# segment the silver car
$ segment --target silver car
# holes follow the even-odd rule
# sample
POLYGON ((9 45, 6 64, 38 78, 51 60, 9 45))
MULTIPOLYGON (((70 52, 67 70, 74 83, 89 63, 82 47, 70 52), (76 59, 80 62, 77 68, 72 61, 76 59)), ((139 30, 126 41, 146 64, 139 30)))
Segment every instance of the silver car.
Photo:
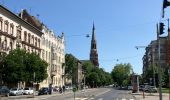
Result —
POLYGON ((21 95, 23 94, 23 89, 15 88, 11 88, 10 91, 11 92, 8 94, 12 95, 16 95, 14 96, 21 95))

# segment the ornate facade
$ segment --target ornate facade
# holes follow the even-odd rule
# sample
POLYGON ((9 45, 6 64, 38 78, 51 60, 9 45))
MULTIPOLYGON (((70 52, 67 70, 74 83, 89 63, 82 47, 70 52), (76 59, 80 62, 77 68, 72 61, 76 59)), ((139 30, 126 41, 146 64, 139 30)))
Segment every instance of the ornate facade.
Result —
POLYGON ((49 64, 47 72, 48 74, 48 78, 39 84, 39 87, 48 87, 50 83, 54 86, 60 86, 64 85, 64 73, 65 67, 63 66, 65 62, 65 57, 64 50, 65 46, 64 45, 64 36, 63 32, 61 36, 56 36, 54 32, 49 29, 44 25, 41 23, 34 17, 28 14, 26 10, 22 10, 22 12, 18 15, 17 15, 10 11, 6 8, 0 5, 0 53, 4 53, 8 54, 11 50, 15 49, 18 47, 25 49, 26 51, 31 53, 34 52, 36 53, 49 64))

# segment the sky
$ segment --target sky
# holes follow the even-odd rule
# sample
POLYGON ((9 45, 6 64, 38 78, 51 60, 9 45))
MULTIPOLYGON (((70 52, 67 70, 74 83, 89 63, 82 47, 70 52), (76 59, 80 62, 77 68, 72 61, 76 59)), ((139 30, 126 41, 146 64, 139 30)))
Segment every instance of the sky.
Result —
MULTIPOLYGON (((87 38, 86 34, 92 35, 92 27, 94 22, 96 31, 97 47, 98 51, 100 68, 103 68, 106 72, 111 72, 116 64, 125 63, 130 63, 135 73, 141 74, 143 65, 142 58, 145 52, 145 48, 140 48, 137 50, 134 46, 147 46, 151 41, 156 39, 156 24, 160 21, 162 21, 161 16, 162 0, 1 0, 0 3, 16 14, 20 12, 23 9, 27 9, 30 14, 37 17, 37 18, 56 33, 56 35, 60 35, 63 31, 65 34, 65 53, 71 53, 77 58, 81 60, 85 60, 89 59, 90 52, 91 38, 87 38)), ((164 21, 168 16, 169 10, 168 7, 165 11, 165 16, 164 21)))

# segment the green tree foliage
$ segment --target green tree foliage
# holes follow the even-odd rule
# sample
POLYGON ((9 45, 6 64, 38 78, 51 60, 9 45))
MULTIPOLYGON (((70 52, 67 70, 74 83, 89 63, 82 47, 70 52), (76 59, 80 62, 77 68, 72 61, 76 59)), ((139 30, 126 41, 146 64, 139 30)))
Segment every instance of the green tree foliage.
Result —
POLYGON ((2 71, 3 77, 2 77, 4 82, 9 83, 27 82, 40 82, 47 78, 47 68, 48 64, 44 61, 37 55, 34 53, 28 53, 24 50, 20 49, 16 49, 12 51, 4 58, 3 62, 4 63, 0 66, 2 71), (35 81, 34 78, 34 72, 35 74, 35 81))
POLYGON ((118 64, 115 66, 114 67, 114 68, 111 73, 112 77, 115 83, 116 82, 119 86, 126 85, 130 84, 130 76, 132 72, 132 67, 129 63, 127 64, 118 64))
POLYGON ((29 82, 33 81, 35 82, 39 82, 37 83, 41 82, 48 77, 47 70, 47 66, 48 66, 47 62, 46 62, 39 57, 39 56, 34 53, 30 53, 32 54, 27 53, 27 56, 25 62, 24 62, 26 66, 26 70, 28 71, 25 72, 27 77, 26 79, 28 79, 25 81, 29 82), (35 78, 34 76, 35 74, 35 78))
POLYGON ((67 78, 72 78, 72 77, 74 74, 77 67, 77 59, 71 54, 66 54, 65 57, 65 73, 67 78))
POLYGON ((83 68, 86 72, 85 77, 86 75, 86 84, 92 87, 103 86, 112 84, 113 81, 112 80, 110 73, 106 72, 101 68, 98 68, 94 67, 92 63, 90 62, 92 61, 85 61, 83 64, 83 68))

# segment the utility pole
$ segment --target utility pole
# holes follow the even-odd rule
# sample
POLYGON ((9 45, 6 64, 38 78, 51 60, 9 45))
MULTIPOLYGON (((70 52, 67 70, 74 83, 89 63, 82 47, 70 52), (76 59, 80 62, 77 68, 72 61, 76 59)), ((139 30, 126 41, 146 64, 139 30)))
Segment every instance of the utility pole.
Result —
MULTIPOLYGON (((159 100, 162 100, 162 80, 161 80, 161 65, 160 65, 160 39, 159 36, 160 34, 163 34, 163 31, 160 31, 160 28, 158 29, 158 24, 157 24, 157 41, 158 41, 158 79, 159 79, 159 100), (159 31, 158 30, 159 30, 159 31)), ((160 27, 160 26, 159 26, 160 27)))

